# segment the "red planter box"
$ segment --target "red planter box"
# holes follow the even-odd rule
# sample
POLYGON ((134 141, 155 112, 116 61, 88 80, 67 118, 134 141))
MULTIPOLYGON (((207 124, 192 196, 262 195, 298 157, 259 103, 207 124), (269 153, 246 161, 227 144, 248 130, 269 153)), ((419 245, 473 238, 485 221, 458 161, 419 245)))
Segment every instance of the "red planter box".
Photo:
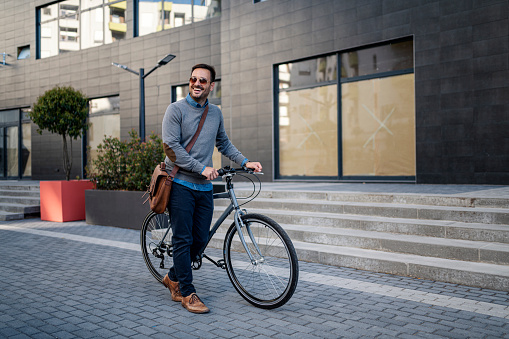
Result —
POLYGON ((92 182, 87 180, 73 180, 69 181, 40 181, 40 206, 41 220, 62 222, 80 220, 85 220, 85 190, 94 189, 96 185, 92 182))

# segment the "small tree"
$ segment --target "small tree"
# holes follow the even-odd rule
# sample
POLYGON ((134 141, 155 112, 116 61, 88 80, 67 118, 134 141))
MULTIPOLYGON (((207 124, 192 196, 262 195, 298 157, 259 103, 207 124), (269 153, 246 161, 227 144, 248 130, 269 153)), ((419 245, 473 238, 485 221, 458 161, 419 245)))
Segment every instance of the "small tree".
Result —
POLYGON ((30 116, 32 120, 38 127, 38 133, 42 135, 42 130, 47 130, 52 133, 56 133, 62 136, 63 144, 63 165, 66 176, 66 180, 69 180, 72 167, 72 139, 78 139, 88 127, 87 121, 88 105, 88 100, 81 91, 77 91, 70 87, 61 87, 57 86, 41 95, 34 105, 30 116))

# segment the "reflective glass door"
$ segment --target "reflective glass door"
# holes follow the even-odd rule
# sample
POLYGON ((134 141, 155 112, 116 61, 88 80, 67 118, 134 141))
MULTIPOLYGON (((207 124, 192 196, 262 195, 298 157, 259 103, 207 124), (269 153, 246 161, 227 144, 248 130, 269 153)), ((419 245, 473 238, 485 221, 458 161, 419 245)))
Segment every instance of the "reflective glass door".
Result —
POLYGON ((5 136, 4 141, 5 139, 4 149, 6 150, 7 156, 6 167, 6 171, 7 177, 18 177, 18 127, 16 126, 5 127, 5 136))
POLYGON ((18 177, 18 126, 0 127, 0 175, 1 177, 10 178, 18 177))
POLYGON ((0 178, 4 178, 6 175, 5 171, 6 167, 6 155, 4 139, 4 128, 0 128, 0 178))
POLYGON ((31 125, 28 108, 22 108, 20 109, 15 109, 0 111, 0 179, 17 179, 26 178, 31 176, 31 125))

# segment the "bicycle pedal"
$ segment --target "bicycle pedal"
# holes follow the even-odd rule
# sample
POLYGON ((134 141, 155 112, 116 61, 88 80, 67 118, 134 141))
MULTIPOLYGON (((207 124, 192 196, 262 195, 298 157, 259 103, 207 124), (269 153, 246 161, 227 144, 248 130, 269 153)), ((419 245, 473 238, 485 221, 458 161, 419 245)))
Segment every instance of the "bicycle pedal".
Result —
POLYGON ((193 261, 191 264, 191 266, 193 270, 197 270, 201 268, 202 262, 201 260, 197 261, 193 261))
POLYGON ((226 265, 224 259, 221 259, 217 261, 217 266, 221 268, 222 269, 226 269, 226 265))

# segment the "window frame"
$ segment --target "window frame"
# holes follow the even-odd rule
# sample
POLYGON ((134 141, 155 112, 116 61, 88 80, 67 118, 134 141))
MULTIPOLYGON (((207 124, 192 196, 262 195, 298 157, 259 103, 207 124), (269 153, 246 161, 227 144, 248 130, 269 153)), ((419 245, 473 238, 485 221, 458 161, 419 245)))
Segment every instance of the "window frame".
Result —
POLYGON ((341 70, 341 54, 356 51, 410 41, 413 41, 413 51, 415 50, 415 40, 412 35, 404 38, 381 42, 360 47, 338 51, 332 53, 322 54, 304 58, 273 64, 273 104, 274 152, 273 156, 274 166, 274 180, 331 180, 343 182, 389 182, 393 181, 402 182, 415 182, 415 176, 343 176, 342 127, 342 84, 352 82, 374 79, 378 79, 407 74, 415 74, 415 60, 414 51, 412 54, 412 61, 413 67, 399 70, 376 73, 348 78, 342 77, 341 70), (280 116, 279 105, 279 96, 281 92, 286 92, 319 87, 333 84, 337 85, 337 140, 338 172, 337 176, 283 176, 280 172, 280 127, 279 120, 280 116), (337 73, 336 80, 330 81, 326 81, 310 85, 296 86, 283 89, 279 88, 279 66, 287 64, 319 59, 329 56, 336 56, 336 69, 337 73))

